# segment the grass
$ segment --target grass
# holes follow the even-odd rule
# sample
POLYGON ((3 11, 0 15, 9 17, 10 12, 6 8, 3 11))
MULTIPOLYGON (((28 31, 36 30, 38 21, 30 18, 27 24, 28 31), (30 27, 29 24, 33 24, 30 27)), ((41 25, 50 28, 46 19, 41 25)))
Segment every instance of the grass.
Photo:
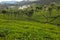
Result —
MULTIPOLYGON (((60 27, 58 26, 53 25, 49 24, 43 24, 36 22, 22 21, 10 20, 6 20, 0 19, 0 32, 4 32, 6 29, 8 32, 8 36, 7 34, 5 40, 60 40, 60 27)), ((4 38, 0 37, 0 40, 4 40, 4 38)))

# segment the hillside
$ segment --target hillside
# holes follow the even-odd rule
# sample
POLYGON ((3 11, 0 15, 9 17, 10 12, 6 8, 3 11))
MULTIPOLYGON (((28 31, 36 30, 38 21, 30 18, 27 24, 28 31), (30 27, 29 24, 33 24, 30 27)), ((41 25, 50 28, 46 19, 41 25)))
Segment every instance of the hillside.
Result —
POLYGON ((11 20, 6 20, 0 19, 0 40, 60 40, 60 27, 58 26, 53 25, 49 24, 43 24, 36 22, 23 21, 11 20), (5 33, 6 34, 5 38, 4 36, 1 37, 1 35, 4 35, 5 33), (4 34, 3 34, 3 33, 4 33, 4 34))
POLYGON ((37 0, 39 3, 44 4, 51 4, 53 2, 59 3, 60 5, 60 0, 37 0))
MULTIPOLYGON (((37 4, 33 4, 29 7, 22 9, 17 8, 19 7, 14 7, 10 8, 8 7, 4 8, 3 6, 3 9, 0 9, 0 40, 60 40, 60 4, 50 3, 52 4, 46 5, 42 5, 38 4, 37 6, 37 4)), ((23 5, 25 4, 23 3, 22 3, 23 5)), ((28 3, 29 3, 29 2, 28 1, 28 3)))

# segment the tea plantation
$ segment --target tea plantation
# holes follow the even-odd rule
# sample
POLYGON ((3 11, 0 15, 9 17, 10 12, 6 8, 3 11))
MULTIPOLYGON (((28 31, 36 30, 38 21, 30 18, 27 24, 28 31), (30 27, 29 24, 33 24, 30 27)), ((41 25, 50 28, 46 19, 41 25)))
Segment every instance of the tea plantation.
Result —
POLYGON ((49 24, 43 24, 36 22, 23 21, 9 20, 4 20, 0 19, 0 40, 60 40, 60 26, 53 25, 49 24))
POLYGON ((23 9, 23 10, 18 10, 18 9, 15 9, 13 8, 13 9, 9 9, 10 8, 7 9, 5 8, 0 11, 0 40, 60 40, 60 6, 59 5, 57 6, 53 4, 51 4, 50 6, 48 5, 48 6, 42 6, 42 7, 38 6, 37 7, 30 7, 26 9, 23 9), (52 6, 51 5, 52 5, 52 6), (50 7, 51 6, 51 7, 50 7))

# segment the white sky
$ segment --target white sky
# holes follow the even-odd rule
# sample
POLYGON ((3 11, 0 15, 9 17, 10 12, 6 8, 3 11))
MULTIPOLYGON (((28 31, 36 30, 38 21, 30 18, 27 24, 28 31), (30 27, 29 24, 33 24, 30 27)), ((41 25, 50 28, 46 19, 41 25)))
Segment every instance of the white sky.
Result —
POLYGON ((3 1, 23 1, 21 0, 0 0, 0 2, 3 1))
MULTIPOLYGON (((0 2, 5 1, 24 1, 22 0, 0 0, 0 2)), ((29 0, 32 1, 37 1, 35 0, 29 0)))

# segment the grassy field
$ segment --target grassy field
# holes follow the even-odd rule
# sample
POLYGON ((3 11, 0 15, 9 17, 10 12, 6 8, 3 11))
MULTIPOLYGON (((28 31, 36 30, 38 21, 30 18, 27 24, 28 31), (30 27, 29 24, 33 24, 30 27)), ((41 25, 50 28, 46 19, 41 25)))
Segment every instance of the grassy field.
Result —
MULTIPOLYGON (((60 40, 60 26, 57 26, 49 24, 43 24, 36 22, 34 22, 30 21, 32 22, 26 21, 22 21, 10 20, 6 20, 0 19, 0 33, 2 33, 3 36, 5 34, 7 36, 3 37, 0 37, 0 40, 60 40)), ((2 34, 0 34, 0 35, 1 35, 2 34)))

